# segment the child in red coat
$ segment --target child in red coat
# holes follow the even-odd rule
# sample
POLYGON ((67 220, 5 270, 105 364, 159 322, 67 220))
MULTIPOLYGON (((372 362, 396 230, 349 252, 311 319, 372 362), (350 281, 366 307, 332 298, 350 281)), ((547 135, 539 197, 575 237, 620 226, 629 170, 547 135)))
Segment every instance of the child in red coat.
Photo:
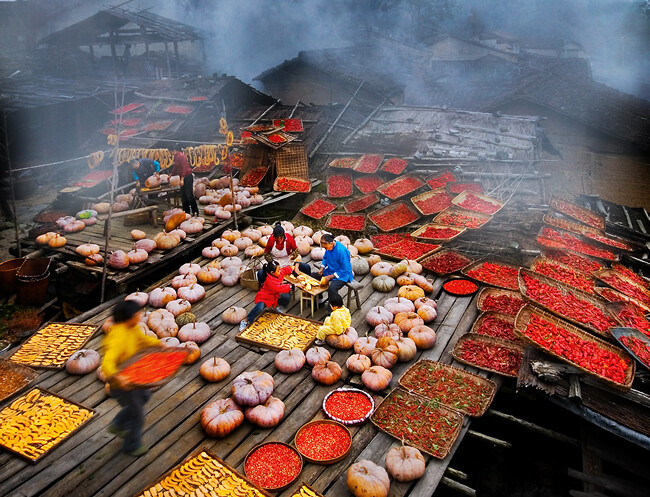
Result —
POLYGON ((255 299, 256 305, 248 314, 246 319, 240 322, 239 330, 242 331, 255 319, 261 314, 266 307, 277 308, 278 312, 283 312, 290 301, 290 295, 291 285, 284 282, 284 277, 294 271, 292 266, 281 267, 277 262, 273 261, 263 267, 266 277, 261 288, 257 293, 255 299))

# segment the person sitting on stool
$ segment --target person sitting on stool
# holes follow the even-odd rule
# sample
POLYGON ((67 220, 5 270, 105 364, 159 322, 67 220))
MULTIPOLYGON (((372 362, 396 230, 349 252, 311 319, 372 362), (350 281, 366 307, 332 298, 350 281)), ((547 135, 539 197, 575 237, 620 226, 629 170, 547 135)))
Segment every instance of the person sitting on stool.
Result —
POLYGON ((180 144, 176 144, 168 149, 174 157, 174 161, 171 167, 171 171, 170 175, 179 175, 181 180, 181 185, 180 189, 183 211, 197 217, 199 213, 197 203, 193 193, 193 174, 186 155, 182 153, 180 144))
MULTIPOLYGON (((280 224, 276 224, 273 229, 273 233, 269 238, 267 245, 264 250, 268 263, 272 260, 276 261, 281 267, 293 266, 293 260, 297 254, 297 246, 295 240, 291 234, 287 234, 280 224)), ((298 270, 303 274, 311 275, 311 267, 306 263, 299 263, 298 270)), ((266 277, 263 269, 260 269, 257 274, 259 285, 262 286, 266 277)))
POLYGON ((134 181, 136 181, 138 187, 143 186, 147 178, 160 171, 160 165, 158 161, 146 158, 141 158, 139 159, 135 158, 130 161, 132 170, 131 173, 134 181))
POLYGON ((332 234, 324 234, 321 238, 320 244, 326 251, 323 258, 321 268, 318 272, 329 282, 328 293, 328 299, 331 301, 332 296, 338 293, 343 286, 347 283, 353 281, 354 275, 351 266, 351 258, 349 250, 341 243, 335 240, 332 234))

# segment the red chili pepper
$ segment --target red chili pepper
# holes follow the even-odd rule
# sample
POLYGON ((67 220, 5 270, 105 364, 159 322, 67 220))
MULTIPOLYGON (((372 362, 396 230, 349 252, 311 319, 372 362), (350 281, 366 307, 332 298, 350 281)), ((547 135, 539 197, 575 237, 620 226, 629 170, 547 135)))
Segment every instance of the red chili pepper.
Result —
POLYGON ((518 274, 518 269, 491 262, 484 262, 482 265, 467 272, 468 276, 483 282, 497 286, 503 287, 514 290, 518 289, 518 282, 517 278, 518 274))
POLYGON ((395 199, 412 192, 423 186, 424 183, 420 179, 412 177, 406 177, 388 186, 378 188, 377 190, 383 195, 391 199, 395 199))
POLYGON ((627 267, 619 263, 612 263, 612 269, 617 272, 621 274, 634 282, 644 288, 650 288, 650 283, 642 277, 627 267))
POLYGON ((544 261, 536 264, 534 271, 537 273, 542 274, 561 282, 565 283, 588 293, 594 293, 594 281, 587 278, 585 274, 578 271, 563 267, 553 261, 544 261))
POLYGON ((308 192, 312 184, 309 181, 297 179, 293 179, 282 177, 277 179, 277 186, 280 191, 308 192))
POLYGON ((465 198, 461 203, 460 201, 460 206, 466 209, 491 215, 497 212, 501 207, 501 205, 478 197, 471 192, 466 194, 465 198))
POLYGON ((380 249, 403 239, 410 239, 410 235, 407 233, 396 233, 394 234, 383 234, 375 235, 371 236, 371 240, 375 249, 380 249))
POLYGON ((354 180, 354 185, 358 188, 361 193, 366 194, 370 193, 374 191, 383 184, 383 180, 377 177, 364 177, 358 178, 354 180))
POLYGON ((579 255, 564 251, 554 249, 556 250, 545 250, 544 255, 545 257, 565 264, 573 267, 588 274, 590 274, 601 269, 603 269, 604 265, 600 263, 579 255))
POLYGON ((471 261, 469 258, 455 251, 446 251, 439 254, 435 254, 422 261, 423 267, 439 274, 443 275, 452 273, 459 270, 463 267, 467 266, 471 261))
POLYGON ((274 443, 268 443, 253 451, 246 460, 245 465, 245 472, 247 477, 254 483, 265 489, 275 489, 287 485, 297 477, 301 470, 301 463, 300 458, 294 450, 282 444, 274 443))
POLYGON ((474 332, 483 335, 514 341, 519 341, 514 334, 514 327, 513 323, 506 321, 495 316, 488 316, 483 319, 480 326, 474 330, 474 332))
POLYGON ((331 212, 336 209, 336 205, 332 203, 326 201, 322 199, 317 199, 301 209, 300 213, 301 212, 306 215, 315 219, 320 219, 331 212))
POLYGON ((354 421, 362 419, 372 410, 372 404, 368 398, 363 394, 356 392, 342 391, 344 392, 336 392, 330 395, 325 403, 325 408, 330 415, 341 420, 348 421, 354 421))
POLYGON ((342 426, 329 423, 315 423, 301 429, 296 439, 296 446, 302 454, 313 460, 324 461, 335 459, 345 454, 351 444, 350 434, 342 426))
POLYGON ((267 168, 259 168, 250 172, 243 177, 241 183, 242 186, 255 186, 263 179, 267 172, 267 168))
POLYGON ((376 225, 383 231, 389 231, 408 225, 417 219, 416 214, 403 204, 400 204, 397 208, 387 211, 380 215, 376 215, 371 218, 376 225))
POLYGON ((336 229, 346 230, 359 231, 363 230, 365 223, 365 217, 362 215, 355 216, 347 215, 332 215, 330 220, 326 227, 336 229))
POLYGON ((435 214, 442 211, 450 206, 454 196, 445 191, 441 191, 436 193, 431 194, 425 198, 416 200, 414 202, 421 212, 425 215, 435 214))
POLYGON ((468 339, 463 341, 457 352, 462 359, 479 367, 491 369, 509 375, 516 375, 519 370, 523 356, 521 352, 518 348, 512 348, 488 343, 481 341, 468 339))
POLYGON ((451 228, 427 227, 423 232, 417 236, 421 238, 444 239, 451 238, 458 235, 459 231, 451 228))
POLYGON ((646 367, 650 367, 650 347, 644 342, 638 338, 633 336, 621 336, 620 341, 634 353, 640 361, 644 363, 646 367))
POLYGON ((438 189, 436 188, 444 187, 447 183, 452 182, 456 182, 457 180, 455 176, 447 170, 441 175, 427 180, 427 184, 433 189, 438 189))
POLYGON ((391 158, 384 163, 381 168, 382 171, 397 175, 402 173, 409 163, 406 160, 394 158, 391 158))
POLYGON ((455 183, 448 186, 450 193, 458 194, 464 191, 470 191, 478 193, 483 193, 483 188, 481 184, 477 183, 455 183))
POLYGON ((590 226, 600 229, 602 226, 602 219, 597 214, 588 212, 588 210, 564 201, 560 199, 555 199, 554 208, 561 212, 590 226))
POLYGON ((345 197, 351 195, 352 191, 352 185, 351 176, 341 174, 343 175, 333 175, 328 178, 327 187, 327 195, 332 198, 345 197))
POLYGON ((377 155, 366 154, 361 157, 358 162, 354 168, 355 171, 362 173, 375 173, 377 170, 383 159, 383 156, 377 155))
POLYGON ((515 316, 518 312, 525 304, 525 300, 509 295, 488 295, 482 302, 481 311, 494 311, 506 315, 515 316))
POLYGON ((405 259, 414 260, 431 251, 440 247, 439 245, 427 243, 417 242, 410 239, 402 239, 390 245, 384 246, 381 250, 381 252, 399 259, 405 259))
POLYGON ((598 277, 609 285, 623 293, 644 303, 650 305, 650 297, 645 289, 643 289, 621 277, 615 274, 611 274, 607 275, 602 275, 598 277))
POLYGON ((443 284, 443 288, 447 291, 459 295, 469 295, 475 292, 478 288, 477 284, 468 280, 462 279, 452 279, 443 284))
POLYGON ((571 233, 561 232, 549 227, 543 227, 537 242, 544 244, 545 239, 552 242, 555 247, 573 250, 582 254, 588 255, 610 260, 614 260, 616 258, 614 253, 610 251, 596 247, 588 243, 582 241, 575 235, 571 233))
POLYGON ((450 213, 443 213, 440 218, 436 218, 437 222, 448 225, 453 226, 473 228, 473 229, 478 228, 487 222, 490 219, 485 219, 479 218, 470 214, 453 213, 449 212, 450 213))
POLYGON ((650 338, 650 323, 645 317, 645 310, 639 310, 634 304, 627 302, 629 303, 622 304, 621 310, 617 313, 617 317, 625 324, 625 326, 634 328, 650 338))

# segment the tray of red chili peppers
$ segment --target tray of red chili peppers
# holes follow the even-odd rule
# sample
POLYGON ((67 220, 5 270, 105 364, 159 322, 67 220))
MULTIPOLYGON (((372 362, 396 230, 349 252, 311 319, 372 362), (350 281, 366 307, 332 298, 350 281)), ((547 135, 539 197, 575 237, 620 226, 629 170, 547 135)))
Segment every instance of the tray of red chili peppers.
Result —
POLYGON ((491 311, 487 311, 481 313, 475 322, 472 327, 471 332, 481 335, 489 336, 506 340, 518 342, 521 341, 514 335, 514 327, 515 317, 491 311))
POLYGON ((543 246, 551 248, 567 249, 585 255, 605 260, 614 261, 619 259, 618 255, 609 250, 600 248, 591 243, 581 240, 578 235, 554 228, 543 226, 537 236, 537 243, 543 246))
POLYGON ((597 295, 611 303, 626 302, 630 304, 641 313, 644 314, 650 313, 650 307, 637 300, 609 287, 595 287, 595 291, 597 295))
POLYGON ((372 235, 370 238, 374 248, 378 249, 392 244, 403 239, 409 239, 410 237, 408 233, 396 233, 394 234, 384 234, 372 235))
POLYGON ((303 462, 299 451, 291 445, 277 441, 272 441, 259 444, 250 451, 244 461, 244 474, 251 482, 266 490, 279 491, 286 488, 297 479, 303 468, 303 462))
POLYGON ((617 302, 605 304, 606 308, 614 315, 616 320, 623 326, 637 329, 641 333, 650 338, 650 323, 646 317, 645 312, 629 302, 617 302))
POLYGON ((511 290, 517 290, 519 287, 517 278, 519 267, 499 261, 487 260, 480 260, 462 270, 464 275, 482 283, 496 287, 511 290))
POLYGON ((371 417, 371 422, 381 430, 397 439, 426 453, 438 459, 444 459, 454 444, 461 430, 463 421, 463 415, 452 409, 443 406, 438 402, 410 393, 400 388, 396 388, 382 401, 371 417))
POLYGON ((348 454, 351 448, 352 438, 351 434, 348 428, 339 422, 331 420, 322 419, 312 421, 302 426, 295 435, 294 444, 305 460, 312 463, 322 465, 331 465, 344 459, 348 454))
POLYGON ((464 227, 471 229, 477 229, 481 227, 491 220, 492 216, 481 213, 471 211, 453 206, 451 206, 446 209, 435 216, 433 220, 434 223, 442 224, 451 226, 464 227))
POLYGON ((403 201, 400 201, 374 211, 367 216, 380 230, 388 232, 393 231, 408 225, 416 221, 420 217, 417 213, 403 201))
POLYGON ((334 213, 330 215, 325 226, 326 228, 360 232, 364 230, 366 225, 366 216, 362 214, 354 214, 334 213))
POLYGON ((425 182, 421 178, 414 174, 410 174, 406 175, 400 176, 388 182, 384 183, 377 188, 377 192, 387 197, 392 200, 395 200, 413 192, 424 186, 425 182))
POLYGON ((549 201, 549 206, 551 209, 566 215, 580 222, 597 229, 603 231, 605 230, 605 217, 589 209, 583 207, 562 197, 556 195, 552 195, 549 201))
POLYGON ((543 217, 543 223, 553 227, 559 228, 579 235, 584 235, 587 231, 591 231, 600 232, 595 228, 590 227, 578 222, 567 219, 561 218, 551 214, 545 214, 543 217))
POLYGON ((452 200, 454 199, 454 195, 450 194, 445 188, 440 188, 411 197, 411 201, 422 215, 430 215, 438 213, 446 209, 452 205, 452 200))
POLYGON ((615 328, 612 330, 612 334, 617 341, 639 362, 648 369, 650 369, 650 338, 644 335, 634 328, 621 327, 623 328, 615 328))
POLYGON ((331 175, 327 178, 327 196, 331 198, 341 198, 350 196, 352 193, 352 178, 350 174, 337 174, 331 175))
POLYGON ((374 253, 390 259, 399 260, 405 259, 418 261, 423 258, 431 255, 440 248, 440 245, 420 242, 408 238, 399 240, 392 244, 383 247, 379 249, 374 249, 374 253))
POLYGON ((354 180, 354 185, 362 194, 366 194, 371 193, 381 186, 384 182, 381 178, 374 176, 369 176, 367 177, 359 177, 354 180))
POLYGON ((458 361, 465 364, 506 376, 513 377, 517 376, 523 357, 524 347, 517 343, 488 336, 480 335, 473 333, 468 333, 460 338, 452 351, 452 356, 458 361))
POLYGON ((636 284, 646 289, 650 289, 650 282, 642 277, 641 276, 622 264, 614 262, 612 265, 611 269, 621 274, 629 279, 636 284))
POLYGON ((161 386, 171 379, 183 364, 189 352, 189 349, 178 347, 149 347, 139 352, 129 359, 120 364, 118 374, 122 380, 128 382, 134 389, 146 389, 161 386))
POLYGON ((515 334, 527 342, 564 361, 569 363, 581 370, 594 375, 614 387, 623 390, 629 390, 633 382, 635 371, 635 364, 623 350, 567 322, 531 305, 527 305, 518 313, 515 323, 515 334))
POLYGON ((424 258, 418 262, 424 267, 424 268, 440 276, 444 276, 458 271, 472 263, 472 259, 461 253, 450 249, 444 249, 424 258))
POLYGON ((610 338, 609 328, 616 327, 616 322, 599 299, 591 295, 547 277, 522 268, 519 274, 519 284, 520 290, 525 299, 532 303, 577 325, 585 328, 596 334, 606 338, 610 338))
POLYGON ((621 250, 632 252, 635 249, 631 245, 619 237, 615 237, 611 235, 606 235, 599 233, 590 231, 582 235, 589 240, 593 241, 606 246, 615 248, 621 250))
POLYGON ((361 173, 367 173, 371 174, 377 172, 378 169, 383 160, 384 156, 383 155, 365 154, 360 157, 355 165, 354 164, 353 171, 361 173))
POLYGON ((468 415, 478 417, 483 415, 490 405, 496 392, 496 384, 492 381, 454 366, 425 359, 421 359, 411 366, 399 379, 399 385, 408 391, 438 402, 452 409, 468 415))
POLYGON ((375 204, 379 202, 379 198, 376 193, 373 192, 358 198, 353 199, 346 202, 343 205, 344 210, 348 213, 352 213, 362 211, 375 204))
POLYGON ((477 301, 477 306, 480 311, 493 311, 503 315, 511 316, 515 317, 517 313, 526 303, 519 291, 515 291, 486 287, 480 291, 477 301))
POLYGON ((536 273, 544 275, 578 289, 587 293, 595 294, 595 279, 591 276, 576 269, 557 261, 541 257, 537 257, 533 262, 530 269, 536 273))
POLYGON ((306 193, 311 192, 311 181, 300 178, 297 178, 285 176, 283 177, 277 177, 274 183, 274 191, 280 191, 306 193))
POLYGON ((429 223, 415 231, 411 234, 412 237, 436 242, 443 242, 450 241, 456 238, 466 231, 466 228, 433 223, 429 223))
POLYGON ((359 389, 343 387, 332 391, 327 394, 324 399, 322 408, 326 415, 331 419, 345 425, 358 425, 366 422, 374 411, 375 405, 373 397, 365 391, 359 389))
POLYGON ((473 212, 477 212, 489 215, 493 215, 500 211, 503 207, 504 203, 495 198, 475 192, 471 192, 466 190, 455 197, 451 202, 453 204, 459 207, 469 210, 473 212))
POLYGON ((395 158, 391 158, 384 162, 384 163, 381 167, 381 171, 396 175, 400 174, 404 171, 408 164, 407 160, 395 158))
POLYGON ((542 254, 545 258, 557 261, 577 269, 585 273, 590 274, 606 266, 601 262, 590 258, 586 256, 575 253, 569 250, 555 249, 544 249, 542 254))
POLYGON ((465 297, 470 296, 476 293, 479 289, 479 285, 473 281, 465 278, 453 278, 443 283, 443 290, 452 295, 460 297, 465 297))
POLYGON ((456 182, 457 179, 450 171, 446 170, 443 174, 427 179, 426 181, 430 188, 434 190, 436 189, 445 187, 447 183, 456 182))
POLYGON ((254 187, 258 185, 263 179, 268 171, 268 167, 261 167, 252 169, 244 174, 240 182, 241 186, 248 187, 254 187))
POLYGON ((348 169, 352 169, 358 160, 358 158, 346 157, 338 158, 332 160, 327 166, 333 168, 348 169))
POLYGON ((594 273, 594 276, 609 286, 630 297, 637 299, 646 305, 650 305, 650 290, 639 285, 620 272, 608 269, 603 269, 594 273))
POLYGON ((319 197, 303 207, 300 211, 303 214, 314 219, 320 219, 324 217, 336 209, 336 204, 327 201, 319 197))

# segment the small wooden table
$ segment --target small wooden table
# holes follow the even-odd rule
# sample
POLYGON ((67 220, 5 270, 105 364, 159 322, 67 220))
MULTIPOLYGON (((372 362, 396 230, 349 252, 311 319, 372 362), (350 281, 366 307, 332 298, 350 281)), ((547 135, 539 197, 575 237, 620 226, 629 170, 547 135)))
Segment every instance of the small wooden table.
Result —
POLYGON ((300 316, 303 312, 303 302, 309 302, 309 306, 307 308, 311 310, 310 316, 314 316, 314 311, 318 309, 318 297, 322 294, 327 291, 329 284, 322 286, 319 285, 313 286, 309 289, 304 288, 304 285, 298 281, 294 275, 290 274, 284 277, 284 280, 292 284, 300 290, 300 316))

